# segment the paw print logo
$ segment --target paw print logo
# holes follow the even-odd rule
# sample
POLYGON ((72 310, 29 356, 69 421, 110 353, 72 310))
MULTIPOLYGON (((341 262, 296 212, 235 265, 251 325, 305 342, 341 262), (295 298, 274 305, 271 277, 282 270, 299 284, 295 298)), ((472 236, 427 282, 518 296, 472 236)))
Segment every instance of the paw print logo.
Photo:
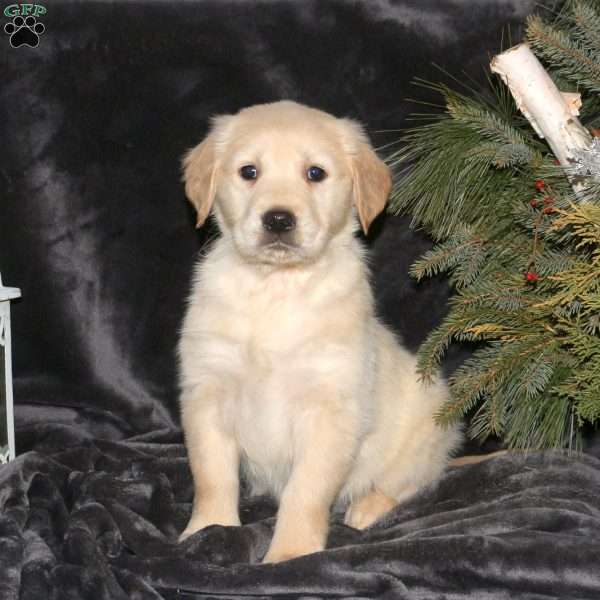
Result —
POLYGON ((34 48, 38 46, 39 42, 39 36, 44 33, 45 27, 42 23, 37 21, 36 17, 30 15, 25 18, 21 16, 15 16, 10 23, 5 24, 4 29, 5 33, 10 35, 10 45, 15 48, 25 45, 34 48))

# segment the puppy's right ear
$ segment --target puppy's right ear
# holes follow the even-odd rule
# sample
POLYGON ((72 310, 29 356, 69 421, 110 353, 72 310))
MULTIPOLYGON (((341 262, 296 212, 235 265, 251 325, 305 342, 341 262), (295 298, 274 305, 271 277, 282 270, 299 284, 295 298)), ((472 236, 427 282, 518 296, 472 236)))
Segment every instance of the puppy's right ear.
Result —
POLYGON ((228 115, 214 118, 210 133, 201 143, 187 152, 182 162, 186 196, 196 209, 197 217, 196 227, 198 228, 202 226, 209 214, 215 198, 217 174, 218 169, 217 152, 218 145, 222 143, 224 128, 228 120, 228 115))
POLYGON ((185 192, 188 199, 195 207, 197 215, 196 228, 201 227, 209 213, 214 200, 216 185, 216 173, 214 144, 209 136, 199 144, 188 152, 183 159, 183 180, 185 184, 185 192))

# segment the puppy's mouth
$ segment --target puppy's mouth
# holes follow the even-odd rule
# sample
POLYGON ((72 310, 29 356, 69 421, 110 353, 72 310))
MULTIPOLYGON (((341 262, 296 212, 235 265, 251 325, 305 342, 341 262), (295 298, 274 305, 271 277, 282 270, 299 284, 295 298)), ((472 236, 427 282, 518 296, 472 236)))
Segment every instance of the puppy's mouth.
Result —
POLYGON ((293 245, 279 241, 263 244, 263 249, 275 252, 292 252, 298 248, 293 245))
POLYGON ((281 235, 265 234, 260 241, 259 246, 259 252, 268 262, 283 263, 295 262, 302 260, 303 254, 301 246, 292 237, 285 234, 281 235))
POLYGON ((260 241, 261 248, 273 251, 292 252, 299 249, 299 247, 294 238, 294 236, 289 233, 284 233, 278 234, 265 232, 260 241))

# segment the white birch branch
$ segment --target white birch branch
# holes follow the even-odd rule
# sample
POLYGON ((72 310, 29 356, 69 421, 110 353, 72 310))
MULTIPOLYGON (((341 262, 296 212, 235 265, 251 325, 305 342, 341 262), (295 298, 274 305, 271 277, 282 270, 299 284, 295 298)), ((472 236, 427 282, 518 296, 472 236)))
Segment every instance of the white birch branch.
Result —
MULTIPOLYGON (((581 124, 577 117, 581 103, 580 95, 575 93, 561 93, 527 44, 519 44, 492 58, 491 67, 492 72, 499 74, 509 88, 518 108, 530 122, 539 137, 546 139, 555 156, 563 167, 572 167, 581 152, 589 149, 591 145, 591 135, 581 124)), ((580 191, 583 186, 578 183, 573 185, 576 192, 580 191)))

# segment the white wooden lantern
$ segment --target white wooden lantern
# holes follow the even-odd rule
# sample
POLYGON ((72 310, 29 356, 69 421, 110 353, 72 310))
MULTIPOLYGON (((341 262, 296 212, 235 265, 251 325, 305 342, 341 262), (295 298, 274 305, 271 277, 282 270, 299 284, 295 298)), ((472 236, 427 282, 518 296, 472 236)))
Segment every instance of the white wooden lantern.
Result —
POLYGON ((20 290, 16 288, 4 287, 0 275, 0 463, 5 463, 15 458, 14 414, 13 407, 12 374, 11 347, 10 308, 10 300, 20 297, 20 290))

